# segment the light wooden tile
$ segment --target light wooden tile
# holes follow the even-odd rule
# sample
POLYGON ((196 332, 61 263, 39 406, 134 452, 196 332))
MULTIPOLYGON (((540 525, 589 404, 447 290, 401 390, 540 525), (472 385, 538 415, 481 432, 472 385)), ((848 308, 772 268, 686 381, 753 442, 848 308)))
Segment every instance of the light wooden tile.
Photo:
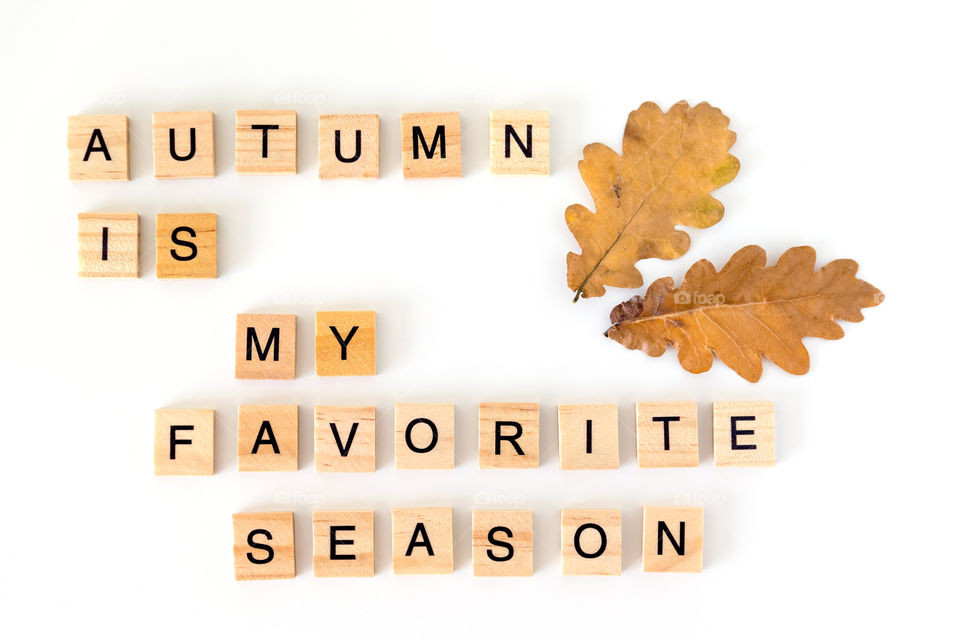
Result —
POLYGON ((775 435, 774 402, 714 402, 713 407, 714 457, 716 466, 731 467, 766 467, 775 465, 775 435))
POLYGON ((550 164, 550 131, 548 111, 495 110, 490 112, 490 166, 492 174, 543 175, 549 174, 550 164))
POLYGON ((448 574, 454 572, 452 507, 428 507, 426 508, 401 508, 392 510, 393 569, 396 575, 417 574, 448 574))
POLYGON ((528 510, 474 510, 473 514, 472 527, 473 570, 474 576, 509 576, 524 577, 533 575, 533 512, 528 510))
POLYGON ((413 404, 395 403, 395 451, 396 469, 453 469, 455 465, 454 430, 454 420, 455 410, 453 404, 413 404))
POLYGON ((158 278, 217 278, 217 215, 213 213, 163 213, 156 216, 156 274, 158 278))
POLYGON ((560 466, 561 470, 582 469, 617 469, 619 465, 619 431, 618 408, 616 404, 586 404, 582 405, 559 405, 558 410, 558 419, 560 466))
POLYGON ((298 462, 298 405, 240 405, 238 409, 238 471, 297 471, 299 467, 298 462))
POLYGON ((316 406, 315 411, 315 467, 317 472, 376 472, 376 407, 346 407, 316 406))
POLYGON ((130 180, 129 163, 128 117, 124 115, 90 115, 88 116, 69 116, 68 121, 68 171, 69 179, 75 181, 126 181, 130 180))
POLYGON ((237 110, 235 119, 236 123, 235 168, 237 174, 262 175, 297 174, 297 112, 293 110, 237 110))
POLYGON ((374 511, 314 511, 313 516, 313 530, 314 542, 313 561, 315 577, 372 577, 375 573, 374 511))
POLYGON ((214 449, 215 417, 214 410, 200 409, 161 409, 155 411, 154 456, 154 475, 213 475, 215 448, 214 449))
POLYGON ((316 372, 317 376, 345 376, 374 375, 376 371, 376 315, 374 311, 316 311, 315 338, 316 372))
POLYGON ((296 330, 297 316, 293 314, 238 314, 236 334, 236 359, 235 378, 240 379, 294 379, 296 372, 296 330))
POLYGON ((319 179, 344 178, 379 178, 379 116, 375 114, 347 114, 333 115, 319 115, 318 133, 319 179))
POLYGON ((460 114, 456 112, 438 112, 436 113, 406 113, 401 116, 401 142, 403 174, 405 178, 462 177, 462 166, 460 114))
POLYGON ((668 507, 646 506, 643 513, 643 570, 647 572, 701 572, 703 559, 703 509, 695 507, 668 507))
POLYGON ((135 278, 139 277, 139 215, 135 213, 79 213, 78 218, 78 276, 83 277, 124 277, 135 278))
POLYGON ((235 579, 239 581, 244 580, 254 580, 294 578, 296 573, 294 527, 294 512, 270 512, 268 513, 233 513, 234 557, 235 579))
POLYGON ((478 414, 479 448, 479 465, 481 469, 534 468, 539 467, 539 405, 535 403, 480 403, 478 414))
POLYGON ((642 468, 663 467, 693 467, 699 465, 697 406, 695 402, 637 402, 636 407, 636 433, 638 466, 642 468))
POLYGON ((213 113, 209 111, 192 111, 188 112, 157 112, 153 114, 153 132, 154 176, 159 179, 176 178, 211 178, 215 176, 215 158, 213 113))
POLYGON ((606 509, 562 509, 561 514, 561 559, 563 575, 620 575, 622 558, 622 518, 620 510, 606 509))

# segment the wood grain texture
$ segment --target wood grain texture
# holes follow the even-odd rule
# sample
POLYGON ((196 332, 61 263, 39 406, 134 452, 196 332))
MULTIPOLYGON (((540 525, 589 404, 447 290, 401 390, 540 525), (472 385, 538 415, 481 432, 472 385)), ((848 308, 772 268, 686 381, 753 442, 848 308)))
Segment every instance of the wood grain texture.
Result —
POLYGON ((318 311, 315 316, 315 352, 316 372, 317 376, 355 376, 376 374, 376 315, 374 311, 318 311))
POLYGON ((298 441, 299 409, 297 405, 238 405, 238 470, 243 472, 250 471, 297 471, 299 467, 298 460, 298 441))
POLYGON ((154 440, 154 475, 213 475, 215 470, 214 464, 215 458, 215 412, 211 409, 160 409, 155 411, 154 440))
POLYGON ((490 169, 492 174, 535 175, 548 175, 550 170, 550 128, 548 111, 492 110, 490 114, 490 169))
POLYGON ((392 510, 392 531, 393 567, 395 575, 424 574, 449 574, 454 572, 453 541, 453 522, 452 507, 425 507, 423 508, 400 508, 392 510))
POLYGON ((767 467, 775 465, 775 419, 774 402, 713 402, 714 461, 716 466, 725 467, 767 467))
POLYGON ((401 141, 403 178, 462 177, 462 162, 460 114, 456 112, 436 112, 434 113, 404 113, 401 118, 401 141))
POLYGON ((233 531, 234 541, 233 548, 235 575, 236 581, 295 578, 296 573, 294 520, 294 512, 269 512, 265 513, 233 513, 233 531), (269 546, 273 551, 263 548, 264 545, 269 546))
POLYGON ((79 213, 78 218, 78 276, 87 278, 98 277, 139 278, 139 215, 135 213, 79 213))
POLYGON ((395 403, 395 463, 397 469, 453 469, 455 465, 455 434, 454 425, 455 409, 453 404, 415 404, 395 403))
POLYGON ((480 403, 478 411, 479 467, 485 469, 533 468, 539 467, 539 403, 480 403), (497 432, 499 422, 501 437, 499 448, 497 444, 497 432), (519 435, 513 442, 504 438, 518 435, 517 425, 519 425, 519 435))
POLYGON ((588 469, 619 469, 619 429, 618 408, 616 404, 585 404, 581 405, 558 405, 558 419, 560 466, 561 470, 588 469))
POLYGON ((313 516, 313 564, 315 577, 372 577, 375 573, 375 556, 374 511, 314 511, 313 516))
POLYGON ((376 472, 376 408, 372 406, 360 407, 348 407, 316 406, 314 415, 315 469, 319 472, 376 472))
POLYGON ((130 181, 129 163, 129 122, 126 115, 83 115, 68 117, 68 176, 71 181, 130 181))
POLYGON ((211 111, 191 111, 189 112, 157 112, 153 114, 153 136, 154 176, 159 179, 182 178, 213 178, 215 173, 214 117, 211 111), (177 157, 171 151, 171 129, 174 133, 174 150, 177 157), (194 132, 194 144, 191 146, 191 128, 194 132))
POLYGON ((563 575, 620 575, 622 559, 622 518, 620 510, 608 509, 562 509, 561 514, 561 559, 563 575))
POLYGON ((638 466, 642 468, 669 467, 694 467, 699 465, 698 429, 697 406, 695 402, 637 402, 636 407, 636 433, 638 466))
POLYGON ((534 567, 533 560, 533 512, 528 510, 474 510, 472 516, 473 576, 524 577, 532 576, 534 567), (504 547, 504 543, 511 545, 512 549, 504 547), (497 544, 491 542, 491 537, 497 544))
POLYGON ((236 324, 236 354, 235 377, 239 379, 294 379, 296 374, 296 332, 297 316, 293 314, 238 314, 236 324))
POLYGON ((218 250, 217 215, 213 213, 162 213, 157 215, 156 224, 156 274, 158 278, 216 278, 218 274, 217 258, 218 250))
POLYGON ((701 572, 703 563, 703 509, 696 507, 678 507, 648 506, 643 509, 643 571, 648 572, 701 572))
POLYGON ((235 117, 235 170, 237 174, 248 175, 291 175, 297 173, 297 112, 293 110, 237 110, 235 117), (253 128, 261 125, 276 126, 276 129, 253 128))
POLYGON ((379 116, 375 114, 325 114, 319 116, 318 127, 318 175, 320 179, 353 178, 373 179, 379 177, 380 135, 379 116), (358 131, 360 136, 360 145, 358 150, 357 143, 357 135, 358 131), (339 148, 336 142, 339 134, 339 148))

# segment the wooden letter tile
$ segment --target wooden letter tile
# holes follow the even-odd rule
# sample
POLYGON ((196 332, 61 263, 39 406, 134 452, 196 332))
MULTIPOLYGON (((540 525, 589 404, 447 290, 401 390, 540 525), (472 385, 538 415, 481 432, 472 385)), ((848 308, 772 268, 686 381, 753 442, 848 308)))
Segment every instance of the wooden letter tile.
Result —
POLYGON ((643 519, 643 570, 647 572, 702 572, 703 524, 703 509, 695 507, 663 507, 649 506, 644 508, 643 519))
POLYGON ((296 372, 296 328, 297 316, 293 314, 237 314, 235 378, 240 379, 294 379, 296 372))
POLYGON ((191 112, 158 112, 153 114, 153 132, 154 176, 159 179, 204 177, 211 178, 215 176, 214 134, 213 113, 208 111, 195 111, 191 112))
POLYGON ((454 572, 453 544, 452 507, 436 507, 434 508, 404 508, 392 510, 393 565, 395 575, 413 574, 448 574, 454 572))
POLYGON ((589 405, 559 405, 558 411, 560 466, 561 470, 576 469, 617 469, 619 465, 619 431, 618 408, 616 404, 591 404, 589 405))
POLYGON ((313 515, 313 530, 314 542, 313 561, 315 577, 371 577, 375 575, 374 511, 316 511, 313 515))
POLYGON ((533 511, 515 510, 474 510, 473 515, 472 548, 473 552, 473 576, 513 576, 524 577, 533 575, 533 511))
POLYGON ((638 464, 640 468, 661 467, 693 467, 699 465, 697 406, 695 402, 637 402, 636 407, 636 431, 638 464))
POLYGON ((549 174, 550 160, 549 137, 549 111, 490 111, 490 160, 491 174, 502 174, 545 175, 549 174))
POLYGON ((75 181, 126 181, 130 179, 129 168, 128 118, 124 115, 92 115, 90 116, 72 116, 68 118, 68 169, 69 179, 75 181))
POLYGON ((237 110, 236 115, 236 150, 235 169, 237 174, 258 174, 262 175, 297 174, 297 112, 293 110, 237 110))
POLYGON ((344 407, 316 406, 315 411, 315 467, 317 472, 376 472, 376 407, 344 407))
POLYGON ((774 402, 714 402, 713 407, 714 457, 716 466, 731 467, 766 467, 775 465, 775 435, 774 402))
POLYGON ((298 405, 240 405, 238 411, 238 471, 298 471, 298 405))
POLYGON ((448 177, 462 177, 462 166, 460 116, 458 112, 445 112, 441 113, 404 113, 401 118, 401 142, 403 174, 405 178, 448 177))
POLYGON ((158 278, 217 278, 217 215, 212 213, 167 213, 157 215, 156 226, 156 274, 158 278))
POLYGON ((78 218, 78 273, 80 277, 139 277, 139 216, 135 213, 79 213, 78 218))
POLYGON ((319 179, 339 178, 379 178, 379 116, 375 114, 348 114, 346 115, 320 115, 318 128, 319 152, 319 179))
POLYGON ((296 577, 294 531, 294 512, 272 512, 270 513, 233 513, 234 556, 235 580, 283 579, 296 577))
POLYGON ((397 469, 453 469, 455 465, 454 436, 454 404, 408 404, 396 403, 395 408, 395 456, 397 469))
POLYGON ((155 410, 154 467, 154 475, 212 475, 214 471, 214 410, 196 409, 179 410, 173 409, 155 410))
POLYGON ((316 375, 321 376, 345 376, 374 375, 376 371, 376 330, 375 311, 332 311, 330 312, 316 312, 315 344, 316 352, 316 375))
POLYGON ((561 514, 561 558, 563 575, 621 575, 622 542, 621 533, 622 519, 620 510, 604 509, 562 509, 561 514))
POLYGON ((479 435, 479 468, 484 469, 513 468, 535 468, 539 466, 539 405, 535 403, 480 403, 478 413, 479 435))

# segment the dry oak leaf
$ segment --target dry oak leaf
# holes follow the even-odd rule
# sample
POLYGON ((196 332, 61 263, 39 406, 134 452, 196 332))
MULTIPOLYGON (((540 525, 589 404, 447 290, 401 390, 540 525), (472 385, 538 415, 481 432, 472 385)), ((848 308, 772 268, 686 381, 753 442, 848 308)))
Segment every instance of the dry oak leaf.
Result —
POLYGON ((690 268, 680 286, 674 290, 672 278, 661 278, 650 285, 644 297, 636 296, 614 308, 610 316, 612 325, 604 335, 631 349, 639 349, 654 357, 662 355, 668 343, 677 347, 680 364, 689 372, 700 373, 710 369, 716 356, 745 379, 755 383, 762 375, 762 355, 789 373, 800 375, 809 371, 809 355, 802 342, 803 336, 838 339, 845 334, 835 320, 858 322, 863 319, 861 308, 878 305, 883 299, 881 292, 870 284, 855 277, 859 265, 853 260, 834 260, 817 271, 815 250, 807 246, 791 248, 785 252, 774 266, 766 267, 766 252, 760 246, 748 246, 739 250, 718 273, 710 260, 701 260, 690 268))
POLYGON ((688 234, 675 228, 680 225, 703 229, 715 224, 723 218, 724 206, 709 194, 734 179, 740 168, 739 160, 728 153, 737 135, 728 129, 729 119, 719 110, 704 102, 692 108, 685 102, 676 103, 664 114, 655 103, 647 102, 629 114, 624 132, 622 156, 600 142, 587 145, 578 166, 581 175, 595 202, 596 214, 579 204, 569 206, 565 213, 566 222, 581 248, 582 254, 570 252, 567 257, 567 279, 569 288, 575 291, 574 303, 581 297, 602 296, 606 286, 636 288, 643 284, 642 274, 634 266, 638 260, 649 258, 675 259, 687 252, 690 240, 688 234))

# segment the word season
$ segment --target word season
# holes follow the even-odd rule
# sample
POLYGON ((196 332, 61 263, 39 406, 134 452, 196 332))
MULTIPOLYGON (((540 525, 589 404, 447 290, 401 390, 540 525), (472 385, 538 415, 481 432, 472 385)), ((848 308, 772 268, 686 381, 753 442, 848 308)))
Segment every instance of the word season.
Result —
MULTIPOLYGON (((153 153, 155 178, 211 178, 215 176, 214 114, 208 111, 160 112, 153 114, 153 153)), ((129 160, 129 122, 126 115, 83 115, 68 117, 68 167, 70 179, 76 181, 126 181, 130 179, 129 160)), ((249 110, 236 112, 235 170, 239 174, 297 174, 297 112, 293 110, 249 110)), ((462 169, 460 114, 456 112, 406 113, 401 116, 401 149, 404 178, 461 177, 462 169)), ((379 178, 379 116, 375 114, 319 115, 318 140, 319 178, 379 178)), ((490 169, 493 174, 549 174, 549 113, 545 111, 508 111, 490 111, 490 169)))
MULTIPOLYGON (((236 580, 295 578, 296 572, 293 512, 239 513, 233 515, 233 549, 236 580)), ((394 574, 449 574, 454 572, 453 535, 453 509, 446 507, 392 509, 392 545, 394 574)), ((369 577, 374 575, 374 511, 314 511, 313 516, 313 565, 315 577, 369 577)), ((473 575, 478 576, 531 576, 533 572, 533 511, 519 510, 476 510, 472 512, 473 575)), ((622 552, 621 511, 614 509, 562 509, 561 514, 561 562, 563 575, 621 575, 622 552)), ((702 572, 703 509, 695 507, 647 507, 643 507, 642 558, 644 572, 702 572)))

